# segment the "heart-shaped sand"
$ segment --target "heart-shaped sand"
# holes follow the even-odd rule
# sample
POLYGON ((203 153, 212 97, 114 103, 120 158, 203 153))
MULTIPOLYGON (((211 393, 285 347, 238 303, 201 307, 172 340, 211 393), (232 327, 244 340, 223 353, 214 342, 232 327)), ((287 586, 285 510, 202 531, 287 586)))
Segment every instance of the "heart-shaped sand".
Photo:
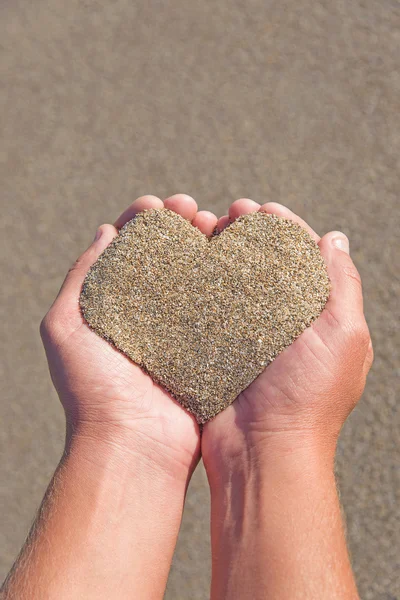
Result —
POLYGON ((101 255, 86 276, 80 299, 81 311, 91 328, 142 367, 203 424, 229 405, 268 365, 282 350, 293 342, 321 313, 329 296, 330 284, 325 264, 316 244, 305 230, 293 222, 260 212, 241 217, 221 233, 209 239, 182 217, 166 209, 145 211, 124 226, 119 235, 101 255))

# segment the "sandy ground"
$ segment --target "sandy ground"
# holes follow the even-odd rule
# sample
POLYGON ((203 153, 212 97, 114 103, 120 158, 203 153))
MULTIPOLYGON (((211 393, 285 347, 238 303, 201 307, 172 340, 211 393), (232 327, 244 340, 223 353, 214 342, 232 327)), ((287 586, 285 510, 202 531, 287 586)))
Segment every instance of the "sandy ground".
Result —
MULTIPOLYGON (((194 196, 201 206, 222 215, 230 201, 242 196, 285 203, 300 214, 320 233, 340 228, 350 236, 352 255, 364 279, 366 311, 377 355, 364 397, 344 428, 338 453, 338 476, 353 560, 363 600, 392 600, 400 598, 400 465, 399 444, 400 414, 396 393, 396 369, 399 363, 398 260, 400 158, 400 3, 396 0, 315 1, 275 0, 176 2, 117 0, 101 3, 90 0, 3 0, 0 9, 0 109, 1 253, 2 385, 1 470, 2 520, 0 547, 1 575, 7 572, 26 534, 63 446, 63 416, 50 382, 38 332, 39 322, 52 300, 69 265, 89 243, 99 223, 112 221, 133 198, 148 192, 164 197, 181 190, 194 196)), ((209 499, 204 472, 199 468, 190 487, 184 519, 167 592, 167 599, 207 599, 210 570, 208 522, 209 499)))

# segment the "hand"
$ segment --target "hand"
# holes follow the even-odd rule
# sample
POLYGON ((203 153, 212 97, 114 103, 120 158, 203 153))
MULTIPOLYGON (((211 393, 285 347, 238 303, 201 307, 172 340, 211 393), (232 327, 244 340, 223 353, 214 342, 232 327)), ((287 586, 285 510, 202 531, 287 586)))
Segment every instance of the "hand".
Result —
POLYGON ((332 232, 320 239, 301 219, 284 207, 272 203, 261 206, 243 198, 232 205, 228 215, 219 220, 218 227, 222 228, 242 214, 260 210, 293 220, 305 228, 318 244, 326 262, 332 285, 330 298, 320 317, 280 354, 250 386, 240 394, 233 404, 203 427, 202 452, 211 490, 211 536, 213 561, 211 599, 277 598, 281 600, 335 598, 343 600, 356 600, 358 596, 347 551, 333 467, 335 448, 341 426, 361 395, 372 360, 372 348, 368 329, 364 318, 360 278, 348 254, 348 240, 343 234, 332 232))
POLYGON ((363 303, 360 277, 349 255, 348 240, 342 233, 330 232, 321 239, 305 222, 288 209, 278 204, 269 203, 262 206, 250 200, 242 199, 233 203, 227 216, 220 218, 217 227, 221 229, 241 215, 260 210, 292 220, 304 227, 318 244, 327 266, 332 285, 330 298, 320 317, 300 335, 294 343, 283 351, 247 389, 242 392, 233 404, 204 427, 202 450, 205 465, 210 475, 218 475, 221 465, 217 460, 240 454, 244 448, 253 448, 276 442, 286 444, 313 445, 333 456, 340 430, 346 418, 361 396, 373 358, 372 344, 363 312, 363 303))
POLYGON ((92 331, 83 319, 79 307, 79 297, 83 281, 89 268, 117 234, 119 229, 137 213, 145 209, 166 207, 180 214, 207 235, 211 234, 218 218, 206 211, 197 212, 196 201, 180 193, 163 201, 153 196, 145 196, 136 200, 118 219, 114 226, 105 224, 99 228, 95 240, 85 253, 79 258, 69 272, 58 296, 41 324, 41 333, 46 351, 52 378, 66 413, 68 435, 84 435, 125 447, 133 444, 149 462, 176 477, 188 479, 199 458, 199 430, 194 418, 177 404, 166 391, 157 385, 135 364, 92 331))
POLYGON ((79 296, 84 278, 89 268, 118 232, 118 228, 143 209, 167 207, 188 219, 205 234, 211 234, 218 219, 209 212, 197 212, 196 202, 188 196, 178 195, 164 201, 150 195, 136 200, 117 221, 115 226, 103 225, 91 246, 78 260, 70 271, 55 302, 42 322, 41 331, 53 380, 68 418, 66 448, 50 484, 30 534, 2 589, 8 598, 81 598, 90 599, 163 598, 181 520, 187 484, 199 456, 199 431, 194 419, 136 365, 93 332, 83 320, 79 306, 79 296))

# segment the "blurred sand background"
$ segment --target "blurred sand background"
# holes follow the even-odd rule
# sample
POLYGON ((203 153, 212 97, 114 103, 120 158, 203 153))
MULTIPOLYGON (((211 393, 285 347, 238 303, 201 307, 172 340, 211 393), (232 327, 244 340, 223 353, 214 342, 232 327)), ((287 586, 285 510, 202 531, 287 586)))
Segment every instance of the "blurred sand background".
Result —
MULTIPOLYGON (((38 332, 39 322, 54 297, 69 266, 91 240, 99 223, 113 221, 132 199, 148 192, 163 197, 180 191, 193 195, 201 207, 223 214, 230 202, 244 195, 261 202, 278 200, 303 216, 320 234, 339 228, 350 236, 352 255, 363 276, 367 316, 377 354, 364 397, 343 430, 336 462, 353 561, 363 600, 400 600, 400 405, 396 395, 399 359, 399 330, 400 60, 400 4, 398 0, 302 0, 195 1, 119 0, 99 3, 92 0, 2 0, 0 11, 0 55, 1 309, 1 518, 0 561, 4 577, 24 539, 63 447, 64 419, 49 378, 38 332)), ((210 573, 208 521, 209 501, 204 471, 199 468, 190 487, 184 520, 167 591, 168 600, 207 599, 210 573)))

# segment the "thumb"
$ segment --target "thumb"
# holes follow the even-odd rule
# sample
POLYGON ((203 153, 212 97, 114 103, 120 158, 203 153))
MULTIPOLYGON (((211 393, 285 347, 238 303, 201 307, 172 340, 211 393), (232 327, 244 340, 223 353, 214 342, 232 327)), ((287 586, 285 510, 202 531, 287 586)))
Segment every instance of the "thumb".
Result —
POLYGON ((320 241, 318 245, 326 263, 332 287, 330 297, 326 307, 334 318, 340 323, 344 324, 359 318, 363 318, 363 299, 361 278, 349 254, 349 239, 341 232, 334 231, 325 235, 320 241))
POLYGON ((79 297, 84 279, 89 269, 118 233, 115 227, 111 225, 102 225, 97 231, 96 235, 94 240, 87 250, 81 255, 70 269, 67 275, 56 299, 48 312, 42 321, 40 327, 41 335, 46 348, 48 342, 52 341, 59 345, 63 343, 72 333, 79 329, 82 324, 83 320, 79 307, 79 297))
POLYGON ((89 269, 118 233, 117 229, 108 223, 99 227, 96 233, 94 240, 87 250, 80 256, 69 270, 55 302, 57 303, 61 302, 65 305, 74 305, 77 303, 85 277, 89 269))

